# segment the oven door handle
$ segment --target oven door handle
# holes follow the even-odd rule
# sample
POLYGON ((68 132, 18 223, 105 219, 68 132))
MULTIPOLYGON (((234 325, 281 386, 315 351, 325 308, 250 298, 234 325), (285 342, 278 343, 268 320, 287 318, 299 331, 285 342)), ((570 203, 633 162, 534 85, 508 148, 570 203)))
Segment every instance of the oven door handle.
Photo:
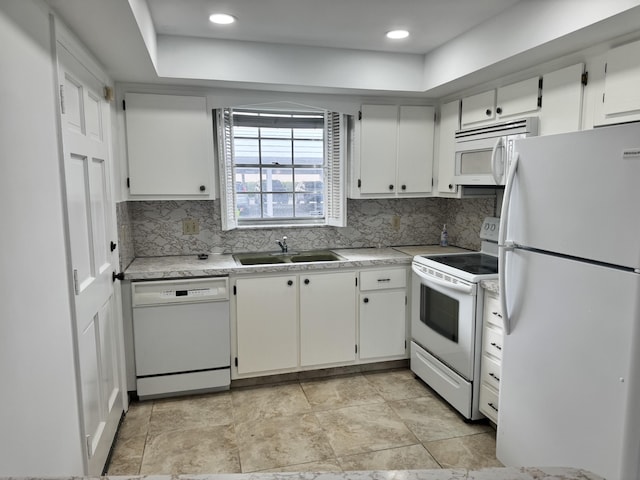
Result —
POLYGON ((470 295, 474 294, 474 286, 472 285, 454 284, 444 281, 438 279, 434 277, 429 276, 425 276, 422 272, 413 269, 414 273, 415 273, 421 278, 428 282, 431 282, 437 285, 442 286, 449 289, 454 290, 470 295))

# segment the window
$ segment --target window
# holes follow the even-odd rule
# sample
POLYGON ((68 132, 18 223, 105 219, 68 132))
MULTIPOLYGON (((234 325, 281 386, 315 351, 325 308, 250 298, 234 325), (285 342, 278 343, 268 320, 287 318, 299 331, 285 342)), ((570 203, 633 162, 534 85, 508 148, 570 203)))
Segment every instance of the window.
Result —
POLYGON ((344 225, 344 137, 344 115, 332 112, 313 111, 301 112, 263 111, 242 109, 222 109, 217 112, 218 136, 218 156, 220 164, 223 220, 223 229, 257 226, 310 225, 344 225))

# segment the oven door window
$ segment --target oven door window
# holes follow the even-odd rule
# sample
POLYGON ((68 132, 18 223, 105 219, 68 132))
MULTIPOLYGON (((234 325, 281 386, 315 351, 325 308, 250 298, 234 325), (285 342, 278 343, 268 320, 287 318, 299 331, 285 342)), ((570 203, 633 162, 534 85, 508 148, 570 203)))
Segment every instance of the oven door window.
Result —
POLYGON ((454 343, 458 343, 459 307, 459 301, 427 286, 422 283, 420 291, 420 321, 433 330, 454 343))

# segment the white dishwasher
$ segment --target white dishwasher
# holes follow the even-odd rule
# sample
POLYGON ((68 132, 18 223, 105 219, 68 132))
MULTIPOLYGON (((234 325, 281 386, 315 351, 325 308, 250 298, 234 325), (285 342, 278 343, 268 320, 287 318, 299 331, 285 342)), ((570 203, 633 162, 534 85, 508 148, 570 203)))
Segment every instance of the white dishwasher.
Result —
POLYGON ((137 391, 140 400, 190 392, 222 390, 228 389, 230 384, 230 338, 228 277, 132 282, 133 325, 137 391))

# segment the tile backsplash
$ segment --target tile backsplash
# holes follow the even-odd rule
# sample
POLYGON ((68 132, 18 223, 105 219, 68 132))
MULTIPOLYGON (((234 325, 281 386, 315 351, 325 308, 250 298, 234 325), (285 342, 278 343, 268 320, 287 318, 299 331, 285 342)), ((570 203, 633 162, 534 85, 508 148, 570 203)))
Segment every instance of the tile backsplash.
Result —
POLYGON ((121 265, 123 269, 136 257, 186 255, 220 250, 232 253, 251 251, 268 251, 277 249, 276 240, 286 234, 291 249, 302 250, 326 248, 377 247, 404 245, 437 244, 443 223, 447 224, 450 244, 472 249, 480 249, 478 234, 482 220, 486 216, 495 214, 495 198, 454 199, 434 198, 411 199, 347 200, 347 227, 305 227, 240 229, 222 232, 219 201, 206 200, 164 201, 139 201, 123 202, 117 205, 121 265), (183 219, 195 219, 199 225, 199 233, 192 235, 183 234, 183 219), (393 217, 400 217, 399 227, 394 226, 393 217))

